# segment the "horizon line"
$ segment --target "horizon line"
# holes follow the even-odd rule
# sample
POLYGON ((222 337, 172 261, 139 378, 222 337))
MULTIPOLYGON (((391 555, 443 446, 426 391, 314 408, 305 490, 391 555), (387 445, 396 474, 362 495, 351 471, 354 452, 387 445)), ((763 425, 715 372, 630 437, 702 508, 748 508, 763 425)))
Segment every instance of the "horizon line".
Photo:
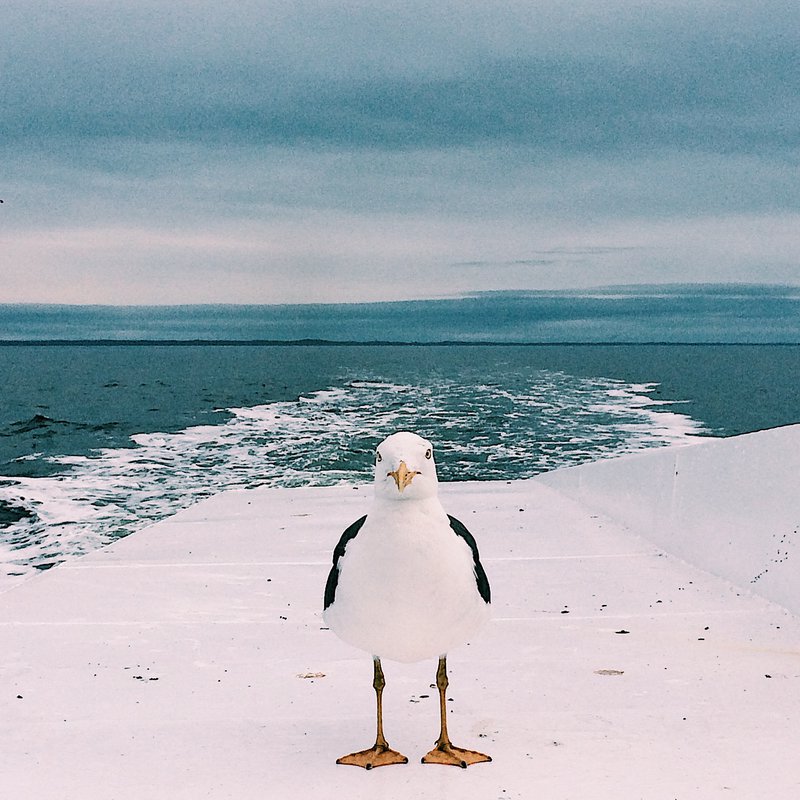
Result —
POLYGON ((594 341, 526 341, 454 340, 413 341, 401 340, 340 340, 309 338, 287 339, 147 339, 81 338, 77 339, 0 339, 0 347, 27 346, 242 346, 258 346, 299 347, 310 346, 333 347, 436 347, 546 347, 573 346, 584 347, 599 346, 612 347, 635 346, 652 346, 725 347, 729 346, 770 347, 800 347, 800 341, 703 341, 637 340, 615 341, 602 340, 594 341))

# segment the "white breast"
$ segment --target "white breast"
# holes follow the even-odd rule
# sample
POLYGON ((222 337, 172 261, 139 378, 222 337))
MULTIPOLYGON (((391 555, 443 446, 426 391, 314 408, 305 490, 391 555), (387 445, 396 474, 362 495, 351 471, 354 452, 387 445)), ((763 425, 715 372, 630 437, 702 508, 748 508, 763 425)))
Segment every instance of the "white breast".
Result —
POLYGON ((420 502, 375 504, 358 534, 348 545, 339 563, 339 577, 335 601, 325 612, 325 621, 341 638, 375 656, 405 662, 439 657, 468 639, 488 618, 488 607, 477 590, 471 548, 450 529, 449 519, 436 498, 420 502))

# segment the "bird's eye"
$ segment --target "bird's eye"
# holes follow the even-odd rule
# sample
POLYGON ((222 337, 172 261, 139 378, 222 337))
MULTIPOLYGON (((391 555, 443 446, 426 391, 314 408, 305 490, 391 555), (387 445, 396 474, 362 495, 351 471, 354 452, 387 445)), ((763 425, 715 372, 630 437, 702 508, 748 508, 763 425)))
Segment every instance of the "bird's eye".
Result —
POLYGON ((381 462, 382 461, 382 457, 380 453, 381 452, 376 452, 376 460, 377 462, 381 462))
POLYGON ((425 457, 427 459, 431 459, 432 457, 432 452, 431 448, 429 448, 426 450, 425 457))

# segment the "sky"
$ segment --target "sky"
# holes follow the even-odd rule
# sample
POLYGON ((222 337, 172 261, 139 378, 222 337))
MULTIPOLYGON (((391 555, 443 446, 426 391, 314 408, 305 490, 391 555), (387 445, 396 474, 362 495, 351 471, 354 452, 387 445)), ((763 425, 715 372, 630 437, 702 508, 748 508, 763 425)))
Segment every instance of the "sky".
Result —
POLYGON ((4 0, 0 16, 0 302, 137 304, 345 302, 454 297, 476 292, 575 289, 610 285, 737 282, 800 286, 800 2, 587 0, 340 2, 102 0, 4 0))

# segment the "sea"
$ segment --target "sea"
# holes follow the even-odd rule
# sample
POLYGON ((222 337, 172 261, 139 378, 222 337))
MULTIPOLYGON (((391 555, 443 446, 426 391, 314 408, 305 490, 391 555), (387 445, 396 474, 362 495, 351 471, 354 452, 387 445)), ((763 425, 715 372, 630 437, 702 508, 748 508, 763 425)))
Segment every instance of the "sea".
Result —
MULTIPOLYGON (((395 430, 414 430, 434 442, 440 481, 505 481, 532 477, 545 471, 663 446, 688 444, 702 437, 729 436, 800 421, 800 344, 639 343, 354 343, 309 341, 195 340, 120 338, 91 339, 79 338, 5 339, 0 345, 0 590, 127 535, 214 494, 231 488, 319 486, 370 482, 376 445, 395 430)), ((63 334, 60 329, 43 327, 44 332, 63 334)))

